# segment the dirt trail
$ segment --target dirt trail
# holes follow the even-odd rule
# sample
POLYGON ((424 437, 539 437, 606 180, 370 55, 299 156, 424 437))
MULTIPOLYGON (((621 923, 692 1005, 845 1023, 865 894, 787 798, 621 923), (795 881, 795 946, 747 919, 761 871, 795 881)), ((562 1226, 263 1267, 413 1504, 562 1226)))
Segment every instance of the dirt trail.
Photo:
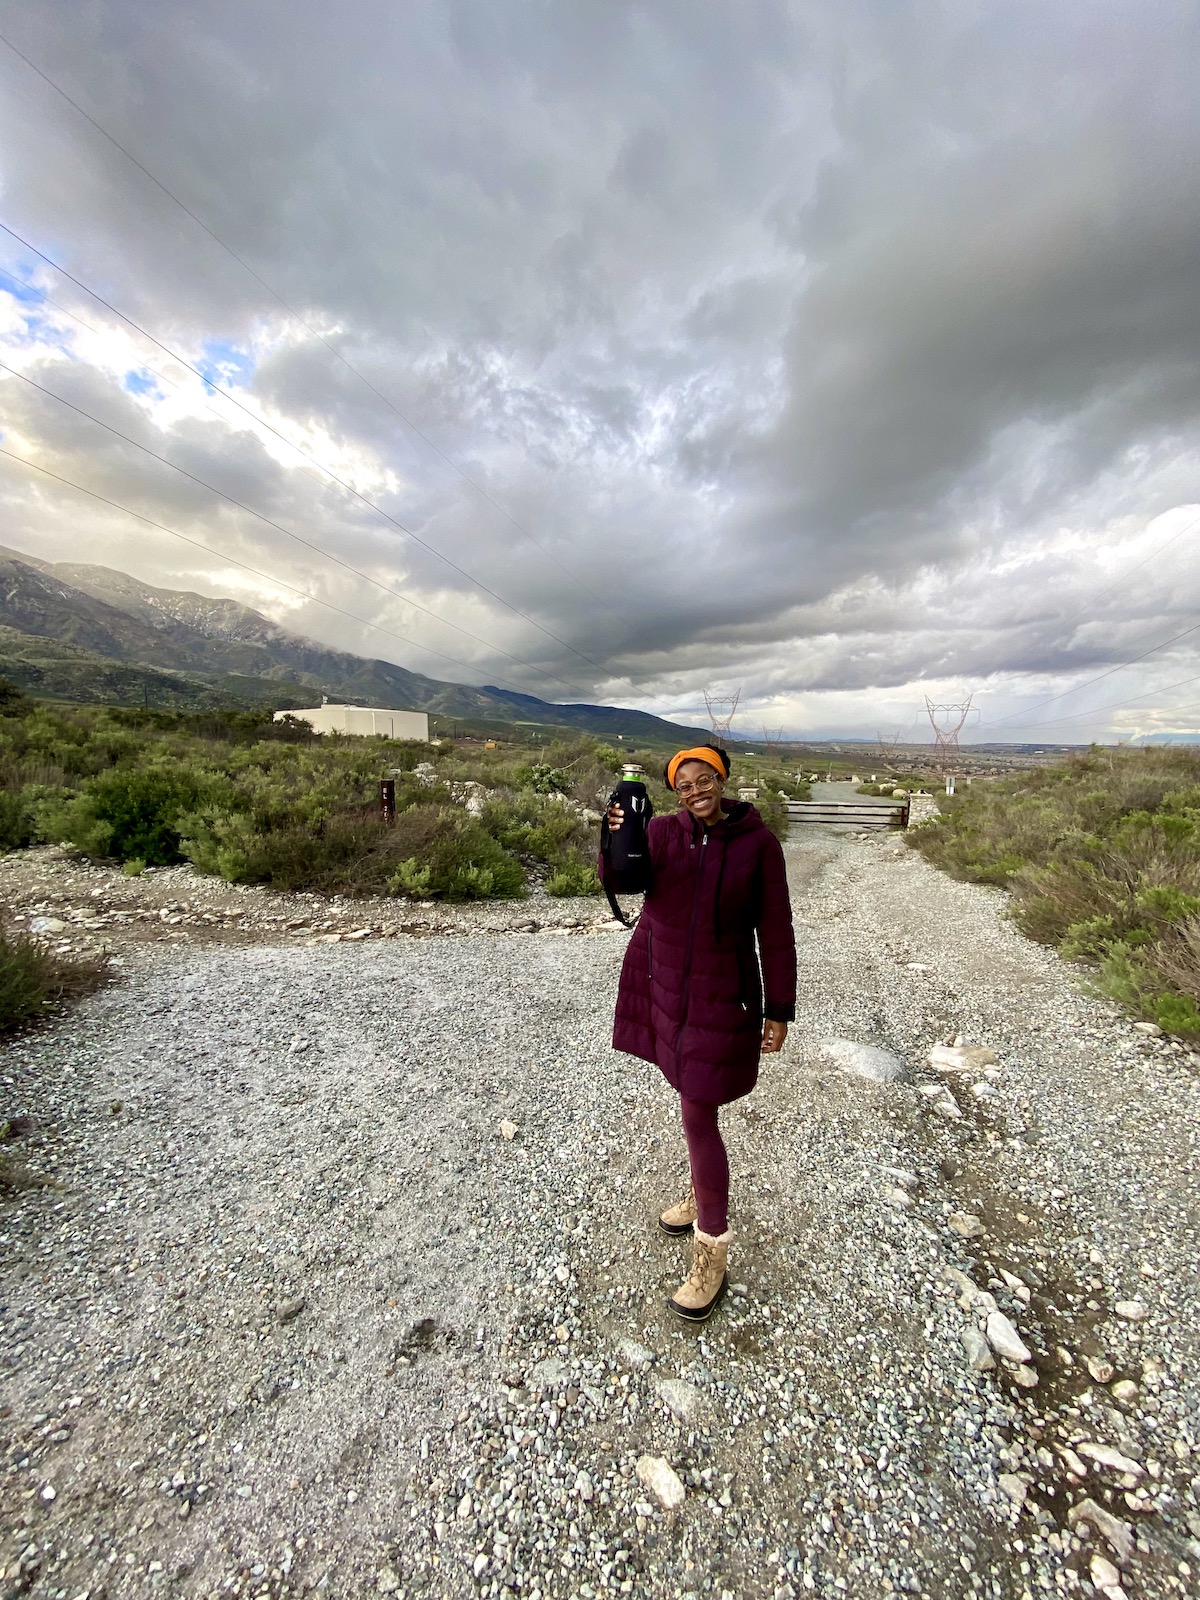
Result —
POLYGON ((947 881, 895 838, 812 831, 788 847, 803 976, 800 1019, 754 1095, 726 1114, 734 1177, 735 1293, 703 1330, 675 1326, 662 1302, 680 1278, 684 1252, 649 1226, 683 1172, 675 1106, 655 1072, 611 1053, 607 1035, 624 934, 508 933, 466 937, 325 944, 250 941, 127 947, 125 981, 2 1056, 6 1105, 35 1125, 13 1150, 55 1183, 3 1201, 3 1592, 56 1596, 288 1594, 765 1596, 1090 1593, 1111 1560, 1129 1594, 1188 1594, 1200 1565, 1200 1393, 1195 1258, 1200 1212, 1200 1063, 1080 994, 1073 974, 1002 921, 1000 895, 947 881), (982 1319, 964 1278, 1008 1316, 1030 1348, 1037 1387, 1019 1382, 1019 1364, 974 1372, 964 1342, 982 1319), (894 1084, 847 1076, 820 1050, 829 1034, 892 1050, 905 1068, 894 1084), (997 1051, 994 1078, 941 1076, 923 1063, 930 1044, 961 1033, 997 1051), (688 1490, 681 1510, 667 1514, 635 1475, 645 1454, 667 1458, 688 1490), (1086 1500, 1119 1521, 1105 1536, 1077 1512, 1086 1500))

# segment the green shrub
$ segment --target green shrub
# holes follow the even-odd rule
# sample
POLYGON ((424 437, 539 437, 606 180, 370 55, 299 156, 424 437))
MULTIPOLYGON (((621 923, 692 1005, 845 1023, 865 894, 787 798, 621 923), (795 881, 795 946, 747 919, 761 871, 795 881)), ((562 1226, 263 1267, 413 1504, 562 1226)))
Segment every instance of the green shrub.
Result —
POLYGON ((592 896, 600 893, 601 887, 595 866, 573 860, 555 869, 547 880, 545 887, 548 894, 558 897, 592 896))
POLYGON ((181 859, 178 819, 197 805, 203 782, 185 768, 121 768, 87 781, 81 794, 47 814, 48 833, 92 856, 128 860, 137 859, 148 865, 168 865, 181 859))
POLYGON ((766 826, 779 840, 787 842, 789 828, 787 806, 785 801, 773 796, 762 795, 756 803, 756 807, 766 826))
POLYGON ((32 805, 23 791, 0 790, 0 852, 24 848, 34 841, 35 833, 32 805))
POLYGON ((1184 749, 1149 749, 1130 752, 1092 751, 1060 768, 1044 768, 998 781, 977 783, 942 801, 938 819, 910 833, 909 842, 954 875, 1011 888, 1013 920, 1029 935, 1096 969, 1099 988, 1170 1031, 1195 1036, 1200 1021, 1200 752, 1184 749))
POLYGON ((526 894, 525 875, 520 863, 476 819, 456 810, 432 806, 411 809, 398 817, 390 829, 392 855, 398 858, 388 883, 392 892, 420 898, 441 898, 454 901, 493 898, 518 898, 526 894))
POLYGON ((529 863, 555 866, 570 858, 589 859, 596 853, 598 831, 586 823, 574 808, 560 800, 547 798, 528 791, 518 792, 508 791, 490 797, 485 803, 480 820, 483 826, 503 848, 516 854, 529 863))
POLYGON ((564 769, 556 768, 544 762, 516 768, 515 778, 520 787, 531 789, 535 794, 545 795, 557 793, 565 793, 570 787, 570 776, 564 769))
POLYGON ((87 993, 104 981, 105 970, 99 961, 67 960, 54 954, 41 942, 25 935, 11 932, 0 926, 0 1034, 41 1018, 55 1003, 87 993))

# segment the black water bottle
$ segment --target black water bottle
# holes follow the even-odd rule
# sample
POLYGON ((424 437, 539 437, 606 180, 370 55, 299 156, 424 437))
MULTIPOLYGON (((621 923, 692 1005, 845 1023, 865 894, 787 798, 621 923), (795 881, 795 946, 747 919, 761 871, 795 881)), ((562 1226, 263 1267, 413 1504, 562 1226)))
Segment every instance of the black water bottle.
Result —
POLYGON ((621 777, 609 798, 609 805, 618 804, 624 812, 621 828, 609 833, 608 852, 612 867, 619 873, 635 873, 647 863, 647 827, 653 815, 653 809, 647 789, 641 779, 642 768, 633 762, 623 768, 621 777))

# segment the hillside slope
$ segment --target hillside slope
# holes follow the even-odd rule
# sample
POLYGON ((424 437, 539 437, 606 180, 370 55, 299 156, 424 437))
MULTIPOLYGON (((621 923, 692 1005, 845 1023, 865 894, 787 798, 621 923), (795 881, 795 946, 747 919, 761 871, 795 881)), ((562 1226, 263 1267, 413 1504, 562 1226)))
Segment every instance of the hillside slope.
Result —
POLYGON ((430 678, 387 661, 331 649, 285 629, 238 601, 158 588, 104 566, 47 562, 0 546, 0 672, 33 693, 68 699, 205 707, 218 703, 308 705, 324 694, 337 700, 421 710, 448 717, 571 729, 613 738, 618 735, 659 744, 703 736, 699 728, 688 728, 637 710, 590 704, 560 704, 490 685, 479 687, 430 678))

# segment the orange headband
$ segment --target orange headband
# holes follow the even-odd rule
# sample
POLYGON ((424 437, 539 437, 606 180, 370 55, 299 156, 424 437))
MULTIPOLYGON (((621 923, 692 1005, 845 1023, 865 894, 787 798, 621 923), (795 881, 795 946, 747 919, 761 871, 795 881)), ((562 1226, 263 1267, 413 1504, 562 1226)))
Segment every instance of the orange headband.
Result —
POLYGON ((687 761, 696 760, 706 763, 715 770, 720 778, 726 778, 727 773, 719 755, 714 749, 707 747, 699 747, 681 751, 672 757, 668 763, 666 771, 667 784, 674 790, 677 771, 680 765, 687 761))

